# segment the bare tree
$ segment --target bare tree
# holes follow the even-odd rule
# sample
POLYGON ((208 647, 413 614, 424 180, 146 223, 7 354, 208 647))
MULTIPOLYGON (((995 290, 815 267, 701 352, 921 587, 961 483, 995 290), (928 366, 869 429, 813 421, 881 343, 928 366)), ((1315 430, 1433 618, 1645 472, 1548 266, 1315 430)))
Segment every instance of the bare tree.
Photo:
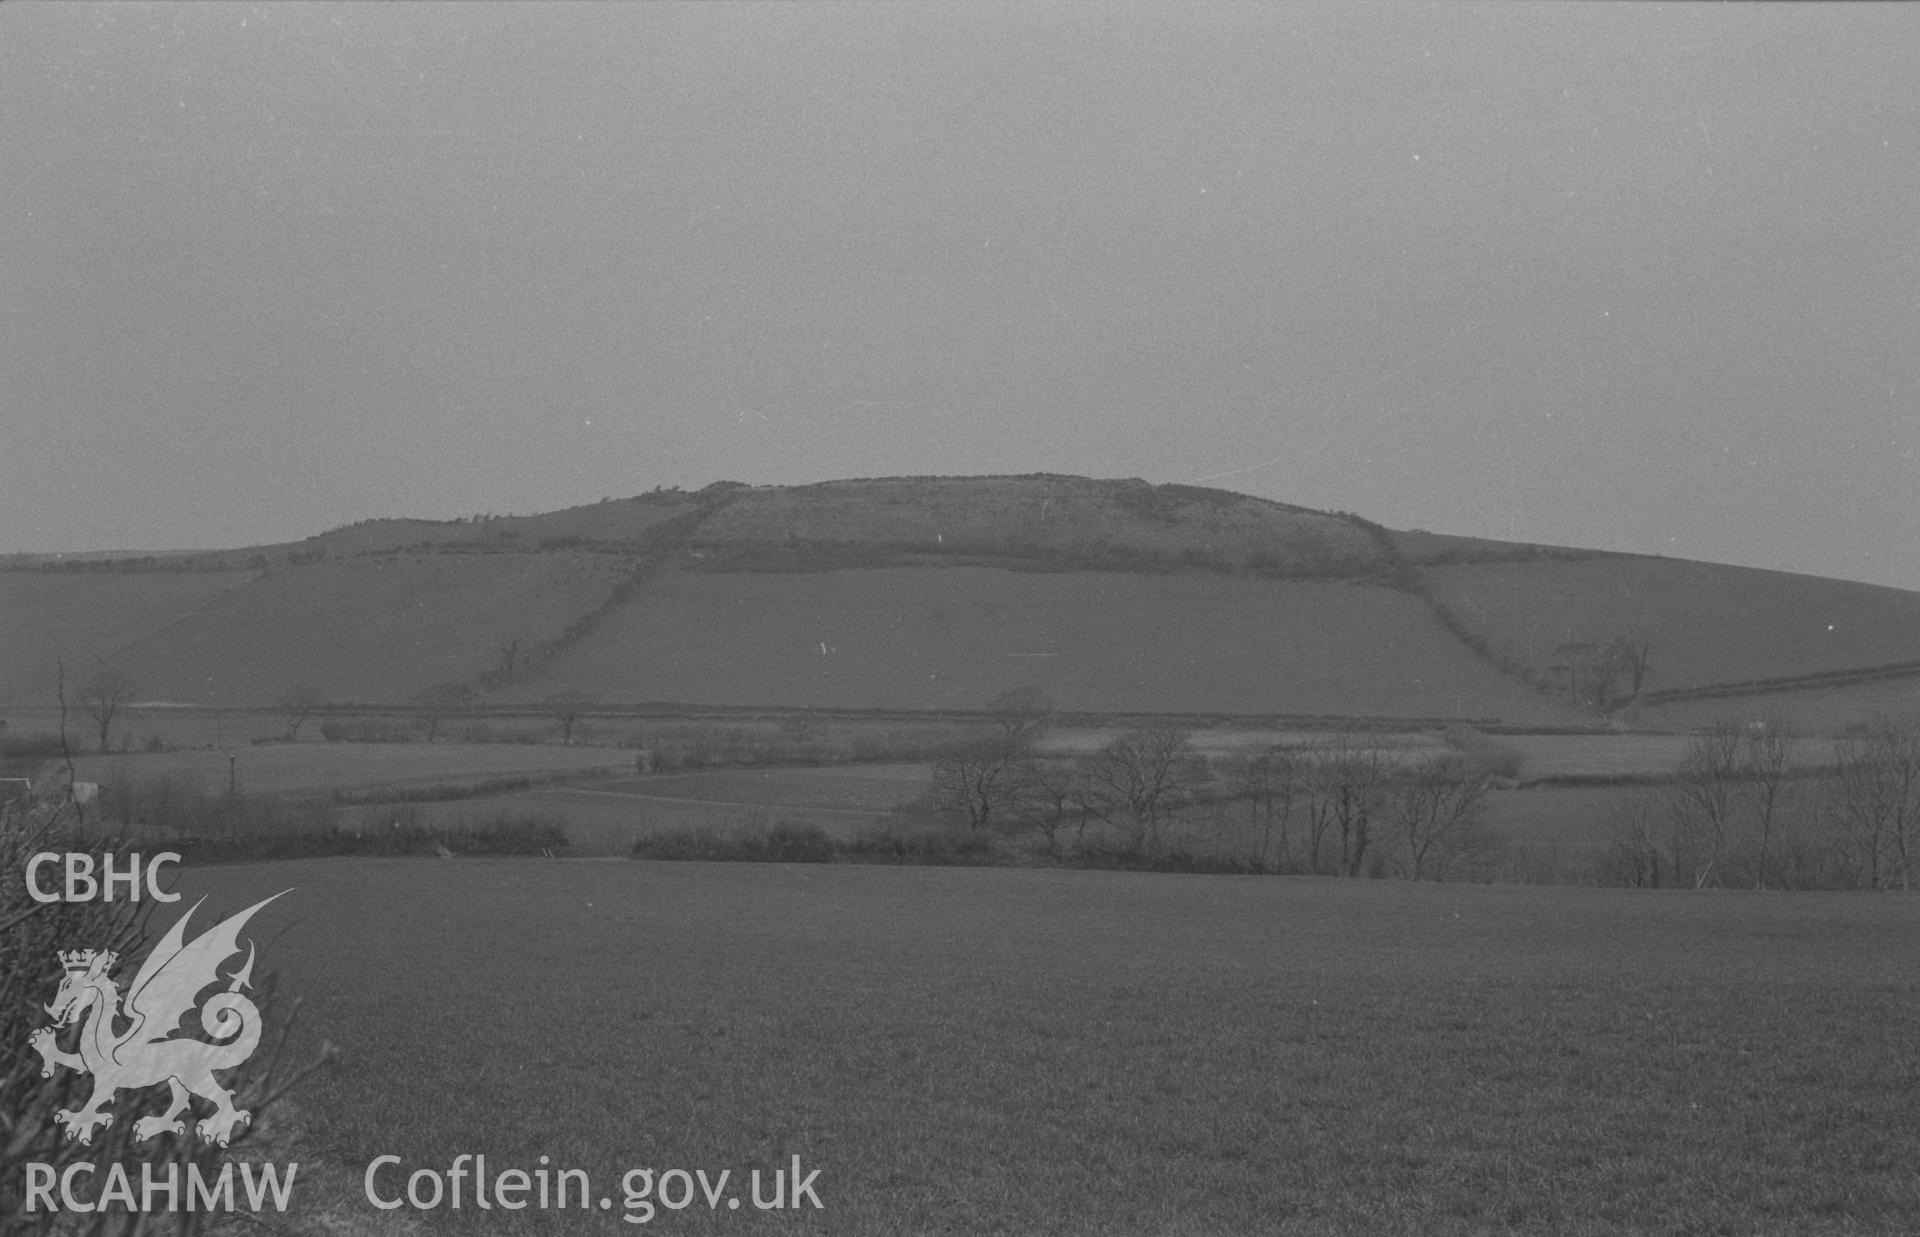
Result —
POLYGON ((1086 826, 1100 815, 1080 762, 1029 760, 1023 780, 1026 791, 1023 801, 1026 819, 1043 835, 1049 854, 1060 854, 1060 837, 1070 824, 1075 828, 1076 844, 1084 850, 1086 826))
POLYGON ((1757 853, 1755 857, 1754 889, 1765 889, 1774 839, 1788 805, 1792 784, 1789 779, 1796 743, 1791 727, 1781 718, 1769 717, 1747 727, 1742 742, 1741 771, 1745 779, 1745 791, 1757 838, 1757 853))
POLYGON ((1332 871, 1354 877, 1362 873, 1373 840, 1374 828, 1383 806, 1391 764, 1376 746, 1351 733, 1342 733, 1315 746, 1310 752, 1304 781, 1307 792, 1305 807, 1309 871, 1332 871))
POLYGON ((1189 731, 1166 727, 1128 731, 1082 761, 1091 799, 1097 800, 1106 816, 1123 816, 1131 828, 1133 850, 1150 854, 1159 844, 1161 828, 1183 795, 1205 780, 1206 768, 1192 749, 1189 731))
POLYGON ((1030 784, 1028 764, 998 735, 972 740, 937 758, 933 766, 933 791, 936 805, 944 810, 963 812, 971 829, 988 830, 997 820, 1015 819, 1030 784))
POLYGON ((550 695, 543 700, 543 705, 562 728, 563 745, 571 745, 575 730, 582 718, 598 700, 594 694, 578 691, 565 691, 550 695))
POLYGON ((466 683, 448 682, 428 686, 415 693, 412 700, 415 712, 426 728, 426 740, 429 744, 435 741, 439 724, 474 697, 472 689, 466 683))
POLYGON ((1035 688, 1020 688, 995 696, 984 708, 991 723, 940 755, 933 764, 933 796, 936 807, 945 811, 964 814, 971 829, 985 830, 994 824, 1028 817, 1041 768, 1029 755, 1033 741, 1043 730, 1053 708, 1049 699, 1035 688))
POLYGON ((1607 830, 1608 839, 1598 859, 1598 870, 1603 883, 1642 888, 1659 888, 1668 869, 1668 833, 1669 815, 1664 798, 1652 790, 1643 788, 1629 794, 1613 806, 1607 830))
POLYGON ((297 741, 299 729, 321 707, 322 699, 318 689, 308 682, 300 682, 282 692, 275 702, 275 710, 288 722, 287 741, 297 741))
POLYGON ((1735 842, 1743 766, 1743 728, 1738 722, 1722 721, 1693 739, 1684 752, 1667 798, 1672 828, 1671 850, 1676 879, 1690 882, 1697 889, 1722 879, 1722 869, 1735 842))
POLYGON ((1293 861, 1291 828, 1296 799, 1304 793, 1302 761, 1291 750, 1275 745, 1253 756, 1227 764, 1227 785, 1233 798, 1246 804, 1249 825, 1256 840, 1255 859, 1263 870, 1271 863, 1284 868, 1293 861))
POLYGON ((134 687, 132 679, 124 671, 109 669, 95 675, 85 683, 80 692, 83 708, 97 728, 99 750, 104 753, 109 749, 110 728, 114 720, 132 698, 134 687))
POLYGON ((1489 771, 1457 757, 1426 760, 1393 780, 1387 794, 1386 812, 1405 872, 1417 881, 1428 876, 1441 881, 1455 865, 1488 851, 1498 840, 1483 825, 1484 808, 1493 783, 1489 771))
POLYGON ((1836 746, 1836 767, 1829 809, 1837 828, 1845 839, 1855 868, 1869 889, 1911 888, 1910 860, 1920 832, 1920 718, 1880 718, 1863 733, 1846 735, 1836 746))

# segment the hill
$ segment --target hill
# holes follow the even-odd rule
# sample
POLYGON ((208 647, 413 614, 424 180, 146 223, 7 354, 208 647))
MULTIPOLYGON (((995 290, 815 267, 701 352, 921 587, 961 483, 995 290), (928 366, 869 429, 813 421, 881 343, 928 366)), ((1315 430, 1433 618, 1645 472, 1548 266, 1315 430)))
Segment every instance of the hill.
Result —
POLYGON ((1004 688, 1033 684, 1075 710, 1503 719, 1518 724, 1596 724, 1602 719, 1553 695, 1550 669, 1561 646, 1643 629, 1653 642, 1638 717, 1691 719, 1703 708, 1750 710, 1751 701, 1805 700, 1836 725, 1857 699, 1863 710, 1920 701, 1920 594, 1734 567, 1381 528, 1363 519, 1198 487, 1041 476, 891 478, 784 487, 716 483, 696 492, 663 491, 537 515, 446 521, 368 520, 291 544, 116 559, 15 557, 0 565, 0 705, 50 704, 56 657, 74 680, 111 665, 131 673, 143 699, 229 706, 264 704, 298 681, 336 702, 399 703, 429 685, 462 681, 498 703, 528 702, 560 690, 590 692, 609 704, 663 702, 811 707, 971 708, 1004 688))

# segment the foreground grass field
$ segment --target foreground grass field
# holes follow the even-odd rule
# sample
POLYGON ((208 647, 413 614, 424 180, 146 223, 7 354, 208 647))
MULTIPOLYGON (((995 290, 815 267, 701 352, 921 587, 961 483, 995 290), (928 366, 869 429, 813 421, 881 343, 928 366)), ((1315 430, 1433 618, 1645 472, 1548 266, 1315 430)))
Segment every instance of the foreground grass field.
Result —
POLYGON ((302 1204, 372 1228, 381 1218, 358 1197, 360 1174, 381 1153, 442 1172, 458 1153, 485 1153, 491 1167, 580 1166, 611 1212, 422 1212, 430 1228, 471 1233, 622 1231, 619 1174, 631 1167, 733 1170, 814 1167, 822 1213, 689 1208, 654 1220, 671 1232, 1132 1234, 1610 1232, 1778 1233, 1909 1232, 1920 1213, 1920 900, 1896 896, 1687 894, 1018 870, 427 860, 310 862, 188 871, 185 886, 231 909, 291 885, 295 892, 260 914, 262 961, 308 1001, 302 1036, 343 1046, 343 1066, 303 1088, 302 1204))

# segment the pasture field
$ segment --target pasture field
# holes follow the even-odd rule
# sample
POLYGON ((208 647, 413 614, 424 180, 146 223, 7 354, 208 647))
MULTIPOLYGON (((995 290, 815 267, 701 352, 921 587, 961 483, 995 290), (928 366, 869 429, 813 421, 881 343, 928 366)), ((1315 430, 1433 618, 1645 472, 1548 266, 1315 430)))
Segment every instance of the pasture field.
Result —
POLYGON ((66 574, 32 571, 0 571, 0 702, 53 704, 57 689, 57 662, 64 657, 71 691, 103 661, 159 629, 191 623, 192 617, 253 582, 259 573, 248 571, 208 573, 163 572, 66 574))
POLYGON ((1805 731, 1837 731, 1877 716, 1909 716, 1920 712, 1920 676, 1904 676, 1861 682, 1843 686, 1677 701, 1640 707, 1635 714, 1641 724, 1677 727, 1705 726, 1729 717, 1750 719, 1777 715, 1805 731))
MULTIPOLYGON (((1496 735, 1494 741, 1521 753, 1525 758, 1521 781, 1558 777, 1605 778, 1633 778, 1673 774, 1695 736, 1688 734, 1624 734, 1580 735, 1496 735)), ((1829 766, 1833 759, 1833 743, 1827 737, 1803 735, 1795 738, 1793 756, 1796 766, 1829 766)))
POLYGON ((732 769, 695 773, 659 774, 601 784, 599 790, 640 796, 710 802, 727 806, 820 808, 885 813, 926 786, 930 774, 927 762, 818 768, 732 769))
MULTIPOLYGON (((1190 742, 1195 750, 1209 757, 1258 752, 1274 746, 1309 749, 1333 739, 1341 732, 1330 728, 1318 730, 1266 728, 1224 725, 1192 728, 1190 742)), ((1057 726, 1047 729, 1036 742, 1037 749, 1048 754, 1066 755, 1092 753, 1125 732, 1124 727, 1057 726)), ((1352 732, 1362 746, 1409 756, 1439 754, 1450 748, 1438 731, 1386 732, 1363 727, 1352 732)))
POLYGON ((159 589, 181 590, 169 572, 75 578, 70 584, 97 584, 101 592, 88 616, 77 616, 69 633, 65 617, 80 603, 39 597, 45 586, 30 572, 0 572, 0 596, 38 632, 30 639, 0 643, 0 683, 25 685, 1 699, 42 706, 51 702, 54 658, 63 655, 75 682, 107 663, 128 670, 142 699, 221 706, 268 705, 295 683, 313 683, 328 700, 400 701, 430 684, 470 681, 496 663, 498 641, 517 634, 531 647, 560 634, 575 618, 603 603, 629 573, 631 564, 617 555, 557 552, 520 554, 405 554, 332 560, 265 572, 224 572, 207 575, 206 594, 189 606, 186 593, 169 607, 149 602, 159 589))
POLYGON ((153 780, 168 776, 196 780, 209 791, 223 791, 228 784, 230 756, 234 758, 239 788, 246 794, 268 794, 386 787, 399 788, 475 782, 490 778, 560 771, 631 770, 633 754, 616 749, 551 745, 437 743, 433 744, 303 743, 257 745, 221 751, 192 751, 81 756, 74 761, 79 780, 99 782, 153 780))
MULTIPOLYGON (((1655 636, 1644 688, 1649 691, 1880 666, 1920 658, 1920 593, 1816 577, 1686 561, 1621 556, 1572 561, 1509 562, 1423 568, 1422 573, 1438 599, 1495 651, 1542 672, 1555 661, 1555 648, 1570 640, 1604 643, 1641 625, 1655 636)), ((1723 706, 1713 717, 1741 711, 1734 701, 1715 701, 1723 706)))
POLYGON ((1138 575, 1110 572, 1032 573, 976 567, 868 568, 785 574, 661 571, 636 597, 612 609, 596 629, 513 688, 521 699, 536 700, 558 690, 595 690, 608 699, 694 701, 711 704, 975 710, 1001 692, 1025 686, 1042 688, 1063 711, 1500 719, 1516 723, 1567 724, 1584 718, 1499 672, 1445 631, 1418 597, 1376 585, 1239 578, 1218 574, 1138 575))
POLYGON ((305 1002, 294 1058, 331 1039, 345 1056, 295 1094, 304 1141, 296 1208, 353 1232, 419 1219, 431 1232, 619 1232, 627 1168, 731 1170, 732 1183, 802 1158, 825 1211, 662 1211, 653 1224, 673 1233, 1054 1234, 1907 1233, 1920 1213, 1920 900, 1896 896, 1673 893, 1049 871, 586 861, 324 861, 186 870, 182 885, 227 911, 292 886, 257 918, 263 963, 305 1002), (442 1173, 458 1154, 485 1154, 490 1168, 581 1167, 612 1211, 374 1211, 360 1195, 361 1173, 380 1154, 442 1173))
POLYGON ((1519 777, 1524 781, 1553 777, 1642 777, 1672 773, 1693 737, 1685 734, 1624 734, 1576 735, 1498 734, 1493 741, 1520 753, 1525 761, 1519 777))
MULTIPOLYGON (((927 763, 760 769, 742 768, 592 781, 585 785, 553 785, 465 800, 405 805, 415 820, 437 828, 460 829, 501 815, 557 817, 564 821, 572 856, 625 855, 639 837, 668 829, 762 827, 774 823, 813 826, 840 838, 892 819, 892 807, 916 797, 930 782, 927 763)), ((347 809, 342 821, 360 827, 377 826, 395 817, 392 804, 347 809)))

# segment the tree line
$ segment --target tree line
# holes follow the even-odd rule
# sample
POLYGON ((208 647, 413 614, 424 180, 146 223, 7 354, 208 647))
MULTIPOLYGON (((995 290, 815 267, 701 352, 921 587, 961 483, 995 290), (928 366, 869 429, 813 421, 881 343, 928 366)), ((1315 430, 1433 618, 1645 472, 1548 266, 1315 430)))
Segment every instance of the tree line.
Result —
POLYGON ((929 807, 976 832, 1027 833, 1053 858, 1111 849, 1148 859, 1199 841, 1214 852, 1235 851, 1251 871, 1442 880, 1497 852, 1500 840, 1484 821, 1487 800, 1503 772, 1488 760, 1460 754, 1406 756, 1355 734, 1337 734, 1307 746, 1276 746, 1210 763, 1194 748, 1190 731, 1162 726, 1128 730, 1091 753, 1047 756, 1037 748, 1050 712, 1044 695, 1024 690, 995 699, 980 733, 935 759, 929 807))
POLYGON ((1597 873, 1604 883, 1651 887, 1786 889, 1910 889, 1920 877, 1920 716, 1884 717, 1852 728, 1835 742, 1829 760, 1810 759, 1806 740, 1783 720, 1723 721, 1692 739, 1670 781, 1629 795, 1616 810, 1597 873))

